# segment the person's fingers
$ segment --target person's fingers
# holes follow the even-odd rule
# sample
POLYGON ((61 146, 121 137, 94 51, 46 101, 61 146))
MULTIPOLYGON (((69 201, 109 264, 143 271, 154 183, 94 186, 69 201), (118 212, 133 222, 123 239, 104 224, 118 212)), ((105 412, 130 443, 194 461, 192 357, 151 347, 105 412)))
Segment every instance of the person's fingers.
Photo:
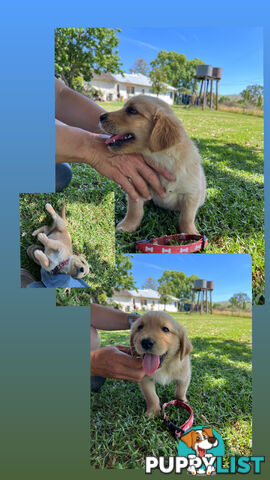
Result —
POLYGON ((149 200, 152 198, 151 195, 150 191, 147 185, 147 184, 142 176, 138 174, 136 170, 135 170, 130 174, 130 178, 129 176, 131 182, 134 186, 136 190, 140 195, 142 197, 149 200))
POLYGON ((158 176, 153 169, 149 167, 145 164, 141 164, 137 167, 139 172, 147 182, 160 197, 164 198, 167 196, 158 176))
POLYGON ((140 197, 140 195, 134 187, 132 183, 128 180, 128 178, 123 175, 120 171, 116 171, 115 173, 114 171, 113 177, 112 179, 121 186, 126 193, 135 201, 138 201, 140 197))
POLYGON ((118 344, 120 345, 116 345, 116 349, 117 348, 121 351, 129 355, 131 355, 132 354, 131 349, 131 347, 126 345, 124 345, 118 344))
MULTIPOLYGON (((145 163, 142 157, 135 155, 123 155, 122 157, 118 157, 112 160, 112 165, 117 168, 120 174, 122 174, 125 179, 126 188, 123 187, 127 194, 129 186, 126 183, 127 180, 133 187, 137 193, 142 197, 146 199, 150 199, 151 197, 150 191, 143 175, 141 175, 140 170, 147 169, 150 175, 151 170, 145 163)), ((115 181, 121 185, 117 173, 115 175, 115 181)))
POLYGON ((122 351, 119 351, 119 354, 122 355, 121 361, 122 365, 126 366, 128 369, 131 368, 138 368, 136 369, 142 368, 142 359, 140 358, 136 358, 122 351))

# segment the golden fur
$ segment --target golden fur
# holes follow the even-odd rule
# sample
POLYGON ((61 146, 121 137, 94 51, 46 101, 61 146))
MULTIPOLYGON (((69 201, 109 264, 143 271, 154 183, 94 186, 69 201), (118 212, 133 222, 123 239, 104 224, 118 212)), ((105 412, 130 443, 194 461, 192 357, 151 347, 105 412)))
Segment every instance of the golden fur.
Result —
MULTIPOLYGON (((176 176, 176 182, 170 182, 160 175, 160 180, 167 193, 167 197, 163 199, 151 189, 152 198, 155 204, 163 208, 171 210, 180 210, 179 225, 179 232, 194 234, 198 233, 194 223, 197 210, 204 203, 206 183, 199 153, 196 147, 187 135, 180 121, 169 106, 160 99, 144 95, 131 97, 121 110, 101 115, 101 126, 108 134, 117 135, 131 134, 131 138, 126 139, 122 142, 112 142, 107 144, 112 152, 124 154, 129 153, 142 154, 147 162, 149 160, 154 164, 165 167, 176 176)), ((132 232, 136 230, 140 224, 143 216, 143 208, 145 199, 141 198, 137 203, 128 196, 128 208, 126 216, 117 226, 117 230, 132 232)))
POLYGON ((38 249, 34 251, 35 258, 46 271, 52 271, 56 266, 65 261, 68 260, 67 264, 61 268, 60 273, 70 274, 74 278, 82 278, 89 273, 89 267, 87 262, 82 255, 73 254, 71 238, 65 223, 65 205, 62 206, 61 216, 58 215, 50 204, 46 204, 45 208, 52 217, 53 221, 52 225, 50 226, 45 225, 34 231, 32 235, 37 237, 40 242, 44 245, 44 251, 38 249))
POLYGON ((187 336, 185 329, 169 315, 164 312, 152 311, 147 313, 134 322, 131 333, 130 342, 133 355, 143 357, 146 352, 154 355, 163 356, 163 360, 159 368, 151 375, 145 375, 140 383, 140 388, 145 398, 147 406, 147 416, 158 415, 160 411, 159 399, 155 390, 155 383, 166 385, 174 381, 176 384, 176 397, 186 402, 186 392, 190 381, 191 371, 189 354, 192 350, 192 346, 187 336), (154 342, 151 351, 146 351, 143 346, 142 342, 150 339, 154 342))

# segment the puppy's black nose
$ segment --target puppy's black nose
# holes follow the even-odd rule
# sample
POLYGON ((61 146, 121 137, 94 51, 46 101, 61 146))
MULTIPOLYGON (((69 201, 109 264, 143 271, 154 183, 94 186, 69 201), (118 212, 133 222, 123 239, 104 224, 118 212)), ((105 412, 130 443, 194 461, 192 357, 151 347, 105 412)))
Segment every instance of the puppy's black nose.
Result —
POLYGON ((80 269, 80 272, 83 272, 84 270, 84 268, 82 266, 80 269))
POLYGON ((144 350, 151 350, 154 345, 155 341, 153 339, 149 338, 144 338, 143 340, 142 338, 141 344, 144 350))
POLYGON ((100 120, 101 122, 107 118, 107 113, 104 113, 100 115, 100 120))

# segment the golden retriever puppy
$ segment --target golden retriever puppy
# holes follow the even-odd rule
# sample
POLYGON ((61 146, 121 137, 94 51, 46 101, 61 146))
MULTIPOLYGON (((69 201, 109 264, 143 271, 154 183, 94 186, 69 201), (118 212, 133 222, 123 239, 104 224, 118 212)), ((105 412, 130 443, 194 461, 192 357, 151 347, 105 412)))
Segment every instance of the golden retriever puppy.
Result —
POLYGON ((166 385, 174 381, 176 385, 176 398, 186 401, 186 392, 190 382, 191 374, 191 370, 189 354, 192 350, 192 346, 187 336, 185 329, 169 315, 166 312, 152 311, 147 313, 135 321, 132 326, 130 341, 132 354, 143 358, 143 367, 145 375, 140 383, 140 388, 145 398, 147 406, 147 414, 149 417, 160 414, 160 406, 159 399, 156 393, 155 383, 166 385))
MULTIPOLYGON (((197 210, 204 203, 205 197, 206 181, 199 153, 195 145, 187 135, 179 119, 174 115, 173 111, 166 103, 159 99, 144 95, 140 95, 130 98, 122 109, 114 112, 105 113, 100 116, 100 123, 103 129, 111 136, 106 142, 109 149, 118 154, 133 153, 142 154, 147 162, 148 158, 154 164, 164 166, 176 176, 176 182, 169 182, 160 175, 160 180, 167 193, 166 198, 161 198, 151 189, 152 198, 155 204, 165 209, 174 210, 180 210, 179 225, 179 231, 183 233, 194 234, 198 233, 194 223, 197 210)), ((126 216, 117 226, 117 230, 132 232, 137 229, 141 222, 143 215, 145 199, 141 198, 137 203, 128 196, 128 207, 126 216)))
POLYGON ((65 205, 63 205, 61 212, 61 216, 58 215, 50 204, 46 204, 45 208, 52 217, 53 221, 52 226, 43 226, 33 232, 32 235, 37 237, 40 242, 44 245, 44 251, 38 249, 34 250, 34 255, 36 259, 45 270, 50 272, 70 274, 74 278, 80 279, 89 273, 89 267, 87 262, 82 255, 73 254, 71 238, 66 226, 65 219, 65 205))

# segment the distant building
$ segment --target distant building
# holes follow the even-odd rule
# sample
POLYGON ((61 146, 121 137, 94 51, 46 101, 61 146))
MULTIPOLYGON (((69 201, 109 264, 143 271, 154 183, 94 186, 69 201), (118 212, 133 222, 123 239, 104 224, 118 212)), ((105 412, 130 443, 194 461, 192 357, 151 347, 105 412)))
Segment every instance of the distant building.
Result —
POLYGON ((158 292, 154 290, 150 289, 132 290, 123 289, 118 292, 115 291, 112 297, 107 300, 111 303, 115 302, 120 305, 122 309, 127 312, 137 310, 145 310, 149 311, 153 310, 158 311, 177 312, 179 300, 175 297, 171 296, 169 301, 165 306, 160 300, 160 296, 158 292))
MULTIPOLYGON (((123 76, 120 74, 103 73, 99 75, 94 74, 90 82, 83 82, 86 89, 90 86, 98 90, 102 93, 102 100, 107 101, 113 101, 120 100, 125 101, 129 98, 135 95, 142 94, 151 95, 149 96, 157 97, 157 94, 153 93, 151 81, 149 77, 139 73, 133 73, 127 74, 125 72, 123 76)), ((169 85, 165 84, 165 91, 161 93, 158 97, 162 100, 171 105, 174 103, 174 95, 177 89, 169 85)))

